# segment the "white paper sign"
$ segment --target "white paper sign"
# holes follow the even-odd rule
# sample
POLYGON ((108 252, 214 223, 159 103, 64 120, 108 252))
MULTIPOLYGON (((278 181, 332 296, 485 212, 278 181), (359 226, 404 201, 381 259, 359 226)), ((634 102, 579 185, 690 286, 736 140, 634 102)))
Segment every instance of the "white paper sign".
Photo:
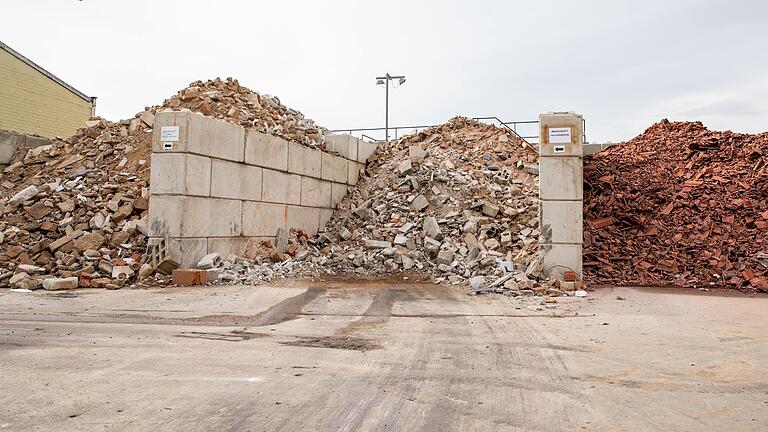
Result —
POLYGON ((549 144, 571 144, 571 127, 564 127, 562 128, 549 128, 548 132, 549 134, 549 144))
POLYGON ((161 142, 178 141, 179 139, 179 126, 162 126, 160 132, 161 136, 160 138, 161 142))

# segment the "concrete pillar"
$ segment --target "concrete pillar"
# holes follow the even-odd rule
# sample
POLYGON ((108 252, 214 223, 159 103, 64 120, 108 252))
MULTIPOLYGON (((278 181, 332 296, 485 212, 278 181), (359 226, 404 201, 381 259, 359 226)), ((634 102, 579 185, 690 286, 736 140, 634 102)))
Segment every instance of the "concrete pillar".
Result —
POLYGON ((542 233, 540 246, 543 257, 544 270, 547 275, 557 272, 562 277, 566 271, 574 271, 578 280, 582 279, 583 162, 583 116, 569 112, 567 113, 550 113, 540 115, 539 177, 540 181, 540 225, 542 233))

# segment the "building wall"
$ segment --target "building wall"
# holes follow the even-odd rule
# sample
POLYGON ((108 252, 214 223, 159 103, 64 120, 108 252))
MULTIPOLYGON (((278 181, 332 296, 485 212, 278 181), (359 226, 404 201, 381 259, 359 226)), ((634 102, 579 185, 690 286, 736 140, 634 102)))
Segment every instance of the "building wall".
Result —
POLYGON ((83 122, 91 117, 91 102, 83 99, 39 72, 4 50, 0 49, 0 129, 29 134, 36 134, 48 137, 58 136, 67 137, 73 134, 78 128, 83 127, 83 122))

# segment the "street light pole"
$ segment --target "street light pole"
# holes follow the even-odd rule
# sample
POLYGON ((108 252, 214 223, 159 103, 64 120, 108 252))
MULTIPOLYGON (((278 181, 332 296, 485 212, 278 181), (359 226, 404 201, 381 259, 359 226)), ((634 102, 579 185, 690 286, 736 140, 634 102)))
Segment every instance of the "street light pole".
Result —
POLYGON ((382 77, 376 77, 377 81, 377 85, 385 85, 385 141, 389 142, 388 112, 389 88, 389 81, 397 79, 401 85, 406 81, 406 76, 391 76, 388 72, 382 77))

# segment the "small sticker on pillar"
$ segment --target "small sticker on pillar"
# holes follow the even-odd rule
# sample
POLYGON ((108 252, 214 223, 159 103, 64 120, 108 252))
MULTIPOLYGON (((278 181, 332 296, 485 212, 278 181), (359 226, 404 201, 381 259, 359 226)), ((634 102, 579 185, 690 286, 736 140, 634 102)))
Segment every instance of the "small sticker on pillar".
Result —
POLYGON ((179 126, 162 126, 160 133, 160 142, 172 142, 179 141, 180 130, 179 126))
POLYGON ((166 150, 172 150, 173 148, 173 142, 163 142, 163 149, 166 150))
POLYGON ((558 128, 549 128, 548 132, 549 144, 570 144, 572 139, 571 134, 571 127, 560 127, 558 128))
POLYGON ((561 145, 558 145, 554 146, 554 153, 565 153, 565 146, 561 145))

